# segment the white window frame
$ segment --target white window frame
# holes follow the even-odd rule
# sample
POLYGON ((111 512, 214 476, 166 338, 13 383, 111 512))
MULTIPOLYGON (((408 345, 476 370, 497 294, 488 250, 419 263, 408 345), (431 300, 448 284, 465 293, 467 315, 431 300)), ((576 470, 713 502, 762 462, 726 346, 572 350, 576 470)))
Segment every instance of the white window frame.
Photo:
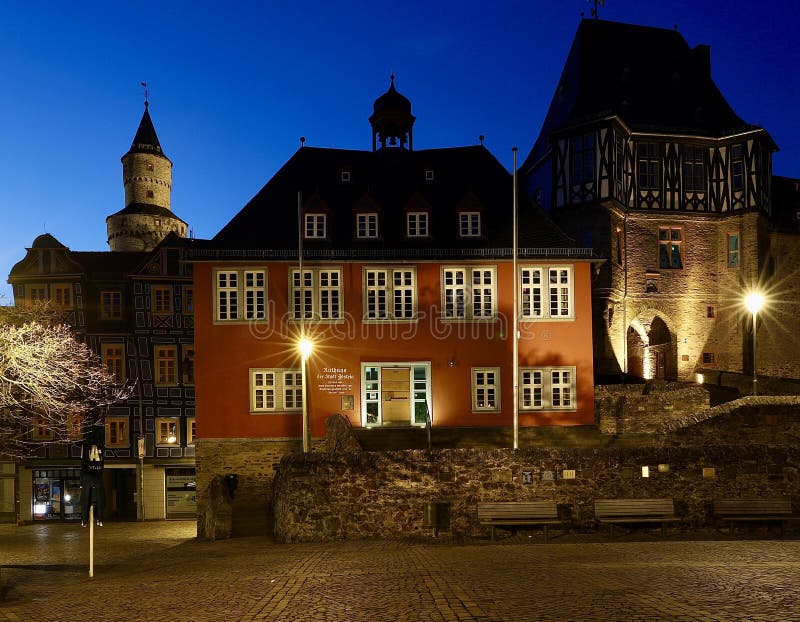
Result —
POLYGON ((429 237, 429 215, 427 211, 413 211, 406 214, 406 235, 410 238, 425 238, 429 237))
POLYGON ((501 412, 501 400, 500 367, 473 367, 471 370, 471 380, 472 412, 501 412), (493 393, 495 403, 489 404, 489 394, 493 393))
POLYGON ((374 267, 363 267, 363 321, 368 322, 401 321, 413 321, 417 319, 417 278, 415 266, 391 267, 380 266, 374 267))
POLYGON ((574 268, 570 265, 526 265, 519 268, 520 320, 527 321, 544 319, 553 320, 574 320, 575 316, 574 283, 574 268))
POLYGON ((304 221, 304 237, 307 239, 323 239, 327 237, 327 215, 322 213, 306 213, 304 221))
POLYGON ((356 213, 356 237, 359 239, 376 239, 379 237, 378 224, 378 216, 377 212, 356 213))
POLYGON ((464 238, 471 238, 480 237, 482 234, 481 212, 477 211, 461 211, 459 214, 459 237, 464 238))
POLYGON ((250 368, 249 376, 250 414, 296 413, 302 411, 303 390, 302 385, 302 373, 300 369, 280 368, 250 368))
POLYGON ((447 321, 483 321, 497 319, 497 279, 495 266, 442 266, 441 271, 441 319, 447 321), (484 280, 488 274, 492 283, 476 283, 476 277, 480 280, 484 280), (461 306, 462 313, 458 313, 461 306))
POLYGON ((573 365, 561 367, 533 367, 519 368, 519 407, 521 411, 577 411, 576 369, 573 365))
POLYGON ((243 267, 232 269, 217 269, 213 271, 214 305, 214 319, 215 323, 247 322, 256 320, 260 321, 268 319, 268 271, 266 267, 243 267))
POLYGON ((338 267, 303 267, 303 283, 299 278, 299 268, 290 268, 288 281, 289 287, 289 318, 294 321, 300 321, 300 311, 297 306, 301 303, 301 294, 304 300, 305 315, 304 319, 325 322, 339 322, 344 320, 344 290, 342 276, 342 269, 338 267))

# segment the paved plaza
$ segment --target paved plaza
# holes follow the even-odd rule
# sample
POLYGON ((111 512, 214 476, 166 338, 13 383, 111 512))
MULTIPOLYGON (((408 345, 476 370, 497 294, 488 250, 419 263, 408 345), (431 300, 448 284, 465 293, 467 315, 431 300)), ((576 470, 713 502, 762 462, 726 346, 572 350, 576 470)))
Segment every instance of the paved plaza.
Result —
POLYGON ((88 578, 88 530, 76 525, 42 524, 20 527, 0 525, 0 582, 7 588, 6 601, 0 601, 0 621, 90 620, 121 621, 391 621, 626 621, 800 621, 800 542, 795 534, 787 540, 773 540, 765 531, 734 538, 715 533, 673 533, 663 539, 654 534, 628 534, 612 539, 603 534, 568 534, 544 543, 540 533, 521 533, 492 543, 482 537, 461 542, 420 538, 403 542, 355 542, 280 545, 263 536, 211 542, 194 540, 194 522, 110 523, 96 530, 95 577, 88 578))

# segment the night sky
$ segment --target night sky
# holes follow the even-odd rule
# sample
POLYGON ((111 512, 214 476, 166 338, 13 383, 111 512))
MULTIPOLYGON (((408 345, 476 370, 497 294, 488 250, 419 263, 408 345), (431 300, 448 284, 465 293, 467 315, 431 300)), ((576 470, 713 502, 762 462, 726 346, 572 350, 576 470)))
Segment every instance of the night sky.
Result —
MULTIPOLYGON (((151 114, 165 154, 173 161, 172 210, 190 225, 196 237, 212 237, 277 171, 299 146, 300 135, 311 146, 370 150, 372 101, 386 90, 394 71, 397 89, 411 100, 415 116, 414 147, 418 149, 477 144, 482 133, 491 152, 510 170, 514 145, 523 160, 537 136, 581 16, 592 8, 585 0, 526 1, 281 2, 54 2, 8 1, 0 21, 0 64, 4 85, 0 108, 2 114, 0 268, 4 304, 12 302, 6 276, 37 235, 47 231, 73 250, 107 250, 105 217, 125 207, 120 158, 129 148, 143 110, 142 80, 149 84, 151 114)), ((690 45, 710 44, 713 78, 740 118, 765 127, 781 149, 774 157, 774 174, 800 177, 800 123, 796 118, 800 96, 800 49, 796 33, 798 8, 795 2, 609 0, 599 11, 603 19, 678 29, 690 45)))

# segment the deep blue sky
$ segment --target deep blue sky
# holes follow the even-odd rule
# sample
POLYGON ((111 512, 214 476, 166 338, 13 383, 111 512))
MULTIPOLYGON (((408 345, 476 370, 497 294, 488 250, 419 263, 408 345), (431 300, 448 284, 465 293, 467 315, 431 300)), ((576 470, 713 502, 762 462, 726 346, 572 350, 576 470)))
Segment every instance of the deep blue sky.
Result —
MULTIPOLYGON (((518 146, 523 160, 538 133, 581 15, 591 10, 585 0, 350 2, 234 2, 23 1, 8 0, 0 20, 0 66, 4 89, 0 101, 3 143, 0 152, 0 278, 5 304, 12 298, 6 275, 38 234, 47 231, 74 250, 107 250, 105 217, 124 207, 120 157, 128 150, 143 111, 141 81, 149 82, 152 117, 164 151, 173 162, 173 211, 189 223, 197 237, 212 237, 268 180, 297 149, 301 134, 311 146, 370 149, 371 134, 368 120, 373 100, 386 90, 393 70, 398 90, 410 98, 416 118, 413 143, 417 149, 475 144, 483 133, 486 145, 510 170, 512 146, 518 146)), ((800 71, 796 3, 695 0, 609 0, 600 12, 604 19, 669 28, 675 24, 691 46, 709 43, 712 53, 712 76, 734 109, 745 121, 766 127, 781 149, 774 159, 774 173, 800 178, 800 71)))

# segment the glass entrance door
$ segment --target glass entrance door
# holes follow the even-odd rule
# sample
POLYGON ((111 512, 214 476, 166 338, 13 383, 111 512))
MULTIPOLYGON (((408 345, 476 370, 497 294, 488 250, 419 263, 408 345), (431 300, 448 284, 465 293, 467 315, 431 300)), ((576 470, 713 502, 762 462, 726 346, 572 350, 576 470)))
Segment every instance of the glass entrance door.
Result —
POLYGON ((430 408, 430 362, 399 363, 381 362, 381 363, 362 363, 362 424, 369 427, 425 426, 430 408))

